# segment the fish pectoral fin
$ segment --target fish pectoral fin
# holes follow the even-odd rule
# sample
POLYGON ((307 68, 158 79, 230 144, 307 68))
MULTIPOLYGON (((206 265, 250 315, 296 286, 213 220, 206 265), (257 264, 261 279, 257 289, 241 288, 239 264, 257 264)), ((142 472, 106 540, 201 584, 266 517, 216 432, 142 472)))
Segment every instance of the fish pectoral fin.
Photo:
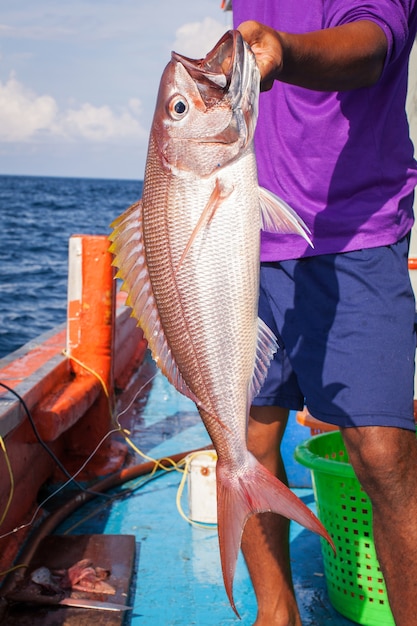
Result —
POLYGON ((233 192, 233 187, 228 187, 221 182, 218 177, 216 178, 215 185, 206 205, 203 210, 197 223, 192 232, 188 242, 183 252, 174 274, 177 274, 183 264, 186 257, 198 234, 210 224, 217 210, 225 199, 233 192))
POLYGON ((274 476, 249 453, 249 462, 247 468, 239 475, 229 470, 226 464, 219 459, 216 468, 217 490, 217 503, 218 531, 221 563, 225 589, 232 608, 239 617, 233 598, 233 582, 243 529, 246 522, 253 514, 264 512, 273 512, 293 520, 325 538, 335 551, 332 539, 322 524, 307 506, 286 486, 274 476))
POLYGON ((254 397, 258 394, 265 380, 271 360, 278 349, 277 339, 274 334, 261 318, 258 317, 258 333, 256 349, 255 362, 254 370, 251 383, 249 390, 248 406, 250 406, 254 397))
POLYGON ((262 228, 265 231, 282 234, 288 234, 293 233, 301 235, 314 249, 314 245, 308 235, 310 232, 309 228, 290 206, 283 200, 263 187, 259 187, 259 196, 261 212, 262 228))

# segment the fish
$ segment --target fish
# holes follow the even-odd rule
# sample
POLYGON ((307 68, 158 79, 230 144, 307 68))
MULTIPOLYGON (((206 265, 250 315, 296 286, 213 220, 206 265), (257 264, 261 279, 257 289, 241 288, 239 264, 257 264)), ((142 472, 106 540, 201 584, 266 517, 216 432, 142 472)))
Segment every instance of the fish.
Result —
POLYGON ((67 569, 59 569, 51 570, 43 566, 38 568, 31 573, 31 581, 42 587, 46 591, 50 593, 61 593, 63 590, 68 589, 98 593, 104 593, 114 595, 117 590, 105 581, 110 575, 110 571, 98 566, 95 566, 90 559, 81 559, 67 569))
POLYGON ((260 390, 277 345, 276 337, 258 316, 260 260, 260 230, 297 233, 310 243, 306 225, 284 201, 259 186, 253 140, 258 112, 260 76, 253 53, 237 30, 229 30, 203 59, 191 59, 173 51, 161 78, 149 140, 142 198, 113 222, 110 248, 122 287, 128 293, 127 302, 144 333, 155 362, 177 390, 194 401, 216 451, 217 519, 220 557, 225 589, 232 608, 238 616, 233 594, 233 581, 244 525, 251 515, 269 510, 296 521, 333 543, 322 524, 304 503, 256 460, 247 447, 247 424, 252 399, 260 390))

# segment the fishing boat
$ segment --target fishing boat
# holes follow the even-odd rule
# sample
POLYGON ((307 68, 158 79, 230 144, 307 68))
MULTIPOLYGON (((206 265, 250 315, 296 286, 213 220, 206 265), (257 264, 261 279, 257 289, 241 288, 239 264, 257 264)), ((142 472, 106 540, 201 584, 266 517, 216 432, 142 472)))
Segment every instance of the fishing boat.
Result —
MULTIPOLYGON (((217 540, 214 482, 215 455, 194 404, 177 392, 157 369, 149 354, 141 329, 136 326, 122 293, 118 293, 106 236, 75 236, 70 240, 67 323, 42 335, 0 360, 0 624, 11 625, 93 624, 147 626, 229 625, 240 623, 229 604, 223 585, 217 540), (83 584, 83 575, 67 583, 77 567, 98 578, 83 584), (66 576, 66 584, 56 588, 66 576)), ((325 625, 348 626, 354 622, 332 604, 320 538, 292 522, 290 544, 295 590, 304 626, 325 625)), ((324 425, 305 413, 291 415, 283 447, 291 489, 315 512, 318 507, 309 469, 294 460, 293 451, 317 436, 326 436, 324 425)), ((256 602, 246 565, 240 555, 233 590, 242 625, 252 624, 256 617, 256 602)), ((416 90, 409 90, 411 130, 417 125, 416 90)), ((412 242, 411 277, 416 284, 417 248, 412 242)), ((345 588, 346 607, 353 603, 353 592, 345 588)), ((391 624, 385 612, 377 624, 391 624)))

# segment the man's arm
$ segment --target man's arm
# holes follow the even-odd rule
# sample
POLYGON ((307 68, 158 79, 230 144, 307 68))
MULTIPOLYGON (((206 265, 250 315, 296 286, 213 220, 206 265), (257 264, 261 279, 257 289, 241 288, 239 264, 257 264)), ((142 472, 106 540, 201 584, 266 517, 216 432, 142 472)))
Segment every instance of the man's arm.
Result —
POLYGON ((382 72, 387 51, 387 39, 382 29, 375 22, 365 20, 304 34, 292 34, 276 31, 256 21, 245 21, 237 28, 253 50, 261 73, 262 90, 271 89, 274 79, 319 91, 340 91, 369 86, 377 82, 382 72))

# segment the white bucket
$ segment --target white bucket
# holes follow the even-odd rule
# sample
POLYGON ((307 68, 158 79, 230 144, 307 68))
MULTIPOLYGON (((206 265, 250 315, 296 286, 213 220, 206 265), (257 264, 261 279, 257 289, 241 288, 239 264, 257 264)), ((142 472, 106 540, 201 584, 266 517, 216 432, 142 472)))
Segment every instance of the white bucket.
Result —
POLYGON ((216 477, 216 466, 217 456, 214 451, 202 451, 197 453, 192 453, 188 468, 188 492, 189 516, 192 521, 210 524, 217 524, 216 477))

